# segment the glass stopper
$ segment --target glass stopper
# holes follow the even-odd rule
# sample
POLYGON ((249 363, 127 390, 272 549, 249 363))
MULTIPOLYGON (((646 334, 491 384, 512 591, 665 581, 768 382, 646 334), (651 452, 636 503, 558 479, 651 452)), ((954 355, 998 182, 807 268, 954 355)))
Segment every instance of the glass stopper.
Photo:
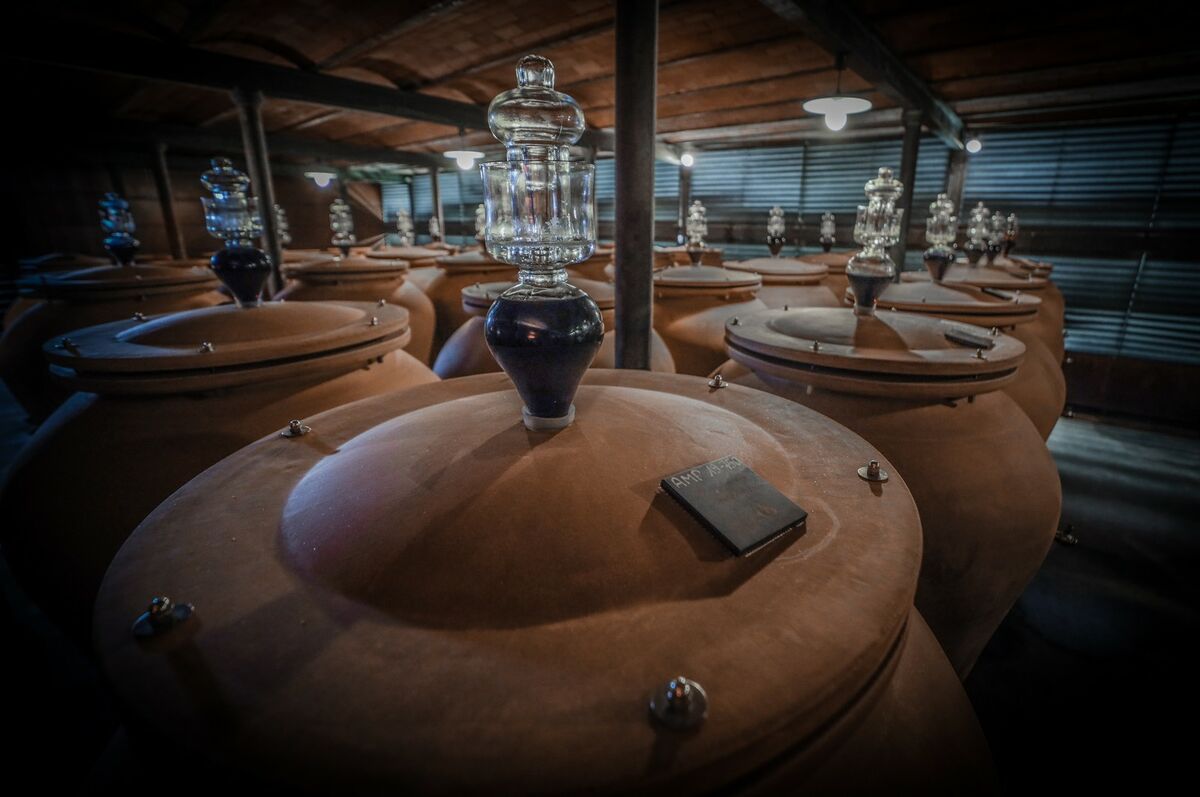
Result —
POLYGON ((494 136, 506 146, 507 160, 481 164, 484 194, 483 234, 488 253, 495 259, 518 266, 518 283, 504 292, 491 307, 485 321, 485 339, 493 355, 514 384, 525 405, 522 416, 526 428, 537 431, 562 429, 574 419, 573 399, 582 376, 601 345, 605 329, 597 304, 583 291, 567 282, 566 265, 586 260, 595 250, 595 166, 569 160, 570 147, 584 133, 584 113, 572 98, 554 90, 554 64, 541 56, 527 55, 517 63, 517 87, 499 94, 489 106, 489 125, 494 136))
POLYGON ((214 254, 210 261, 212 270, 229 290, 240 308, 259 307, 266 282, 273 270, 269 256, 254 245, 254 240, 262 235, 262 220, 258 198, 246 196, 250 183, 248 177, 224 158, 215 158, 210 161, 212 168, 201 175, 201 182, 213 195, 201 199, 205 213, 206 227, 209 233, 224 242, 225 246, 214 254))
POLYGON ((244 173, 232 166, 227 158, 213 158, 210 162, 211 168, 201 175, 201 182, 213 196, 202 198, 207 230, 212 236, 221 240, 228 246, 253 246, 253 240, 262 235, 262 223, 258 198, 247 196, 250 180, 244 173))
POLYGON ((284 208, 277 203, 273 206, 279 240, 282 247, 290 246, 293 240, 290 234, 290 228, 286 212, 284 208))
POLYGON ((896 268, 887 250, 899 240, 903 209, 894 206, 903 190, 903 184, 895 178, 890 168, 882 167, 875 178, 868 181, 863 188, 869 203, 858 206, 853 239, 864 247, 848 261, 846 275, 855 296, 855 314, 873 317, 876 299, 895 276, 896 268))
POLYGON ((103 245, 118 266, 128 266, 132 264, 140 243, 133 235, 136 229, 129 202, 116 193, 109 192, 98 202, 101 227, 106 234, 103 245))
POLYGON ((331 204, 329 208, 330 227, 333 233, 332 244, 342 252, 343 257, 348 257, 350 248, 355 242, 354 224, 350 205, 339 196, 331 204))
POLYGON ((822 214, 819 230, 819 236, 818 240, 825 252, 829 252, 836 241, 836 222, 834 214, 830 212, 826 212, 822 214))
POLYGON ((411 216, 406 210, 398 210, 396 220, 396 227, 400 246, 409 247, 413 245, 415 234, 415 227, 411 216))

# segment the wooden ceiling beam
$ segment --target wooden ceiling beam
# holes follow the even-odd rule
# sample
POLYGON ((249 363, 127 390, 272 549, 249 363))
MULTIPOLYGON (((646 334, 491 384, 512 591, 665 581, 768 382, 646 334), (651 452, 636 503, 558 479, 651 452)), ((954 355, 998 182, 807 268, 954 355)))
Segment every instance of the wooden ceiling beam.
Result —
POLYGON ((991 114, 1038 109, 1056 109, 1082 105, 1098 107, 1103 105, 1180 96, 1194 96, 1200 94, 1200 75, 1186 75, 1155 80, 1108 84, 1082 88, 1075 88, 979 98, 957 102, 955 106, 963 115, 991 114))
MULTIPOLYGON (((98 37, 89 29, 59 25, 52 46, 37 37, 17 37, 5 50, 5 55, 24 60, 161 81, 228 90, 238 88, 261 91, 265 96, 346 109, 419 120, 466 129, 487 129, 487 108, 420 93, 400 90, 206 51, 156 42, 147 38, 110 33, 98 37)), ((580 143, 611 151, 612 134, 589 129, 580 143)))
POLYGON ((407 17, 396 24, 350 45, 322 60, 316 67, 323 70, 348 65, 360 56, 366 55, 393 41, 416 27, 425 23, 432 19, 445 14, 464 4, 467 0, 445 0, 434 3, 422 11, 407 17))
POLYGON ((759 0, 786 21, 801 26, 807 35, 834 55, 844 53, 852 69, 883 92, 906 107, 920 110, 928 127, 949 146, 956 149, 962 148, 963 122, 953 109, 934 93, 932 89, 895 54, 886 45, 877 33, 843 0, 759 0))
POLYGON ((724 126, 675 131, 664 136, 670 143, 683 144, 735 140, 744 141, 761 139, 771 136, 804 134, 804 138, 828 138, 840 140, 845 134, 859 134, 869 130, 872 135, 882 135, 881 130, 900 130, 902 108, 889 108, 870 111, 856 116, 853 126, 837 133, 826 130, 822 120, 811 116, 784 119, 770 122, 753 122, 737 123, 724 126))
MULTIPOLYGON (((390 163, 426 168, 442 167, 444 159, 425 153, 379 148, 363 147, 345 143, 324 141, 267 133, 270 156, 313 161, 340 161, 350 163, 390 163)), ((120 121, 107 129, 101 128, 96 131, 96 138, 119 142, 164 142, 173 149, 201 153, 242 153, 244 149, 241 136, 235 133, 225 133, 176 125, 148 124, 120 121)))

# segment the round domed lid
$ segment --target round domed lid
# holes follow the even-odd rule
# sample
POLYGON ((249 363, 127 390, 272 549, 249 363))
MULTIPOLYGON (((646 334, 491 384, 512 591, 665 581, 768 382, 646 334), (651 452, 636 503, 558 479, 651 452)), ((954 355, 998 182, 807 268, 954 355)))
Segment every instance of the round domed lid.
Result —
MULTIPOLYGON (((1015 293, 999 296, 982 289, 962 284, 945 285, 927 281, 895 283, 888 285, 877 299, 877 308, 885 310, 895 310, 946 316, 987 327, 999 326, 1004 327, 1032 321, 1036 318, 1041 302, 1036 296, 1015 293)), ((852 302, 852 292, 847 287, 846 298, 852 302)))
POLYGON ((653 276, 653 281, 656 291, 679 289, 686 292, 697 291, 729 290, 746 291, 756 290, 762 285, 762 279, 758 274, 731 270, 717 266, 673 266, 656 271, 653 276))
POLYGON ((143 295, 217 289, 218 280, 208 267, 182 267, 157 264, 136 264, 131 266, 106 265, 66 272, 25 277, 17 282, 21 288, 41 296, 58 299, 119 298, 130 294, 143 295))
POLYGON ((484 315, 499 296, 514 285, 514 281, 493 281, 491 282, 480 282, 465 286, 461 289, 462 302, 465 309, 469 312, 474 312, 479 315, 484 315))
POLYGON ((797 259, 780 257, 781 258, 756 258, 743 261, 725 262, 726 269, 756 273, 762 277, 764 284, 770 283, 800 285, 817 284, 829 274, 827 265, 802 261, 797 259))
POLYGON ((826 265, 830 273, 840 274, 844 272, 849 261, 856 251, 837 251, 835 252, 824 252, 804 255, 798 259, 804 262, 826 265))
POLYGON ((881 455, 851 431, 792 401, 736 386, 715 390, 704 378, 590 369, 577 393, 577 421, 559 433, 531 433, 519 422, 521 401, 502 373, 448 380, 346 405, 305 420, 311 431, 293 440, 274 435, 242 449, 186 485, 135 531, 113 562, 96 603, 95 640, 105 670, 121 697, 163 742, 198 747, 225 761, 324 790, 425 784, 446 793, 545 793, 715 789, 824 731, 835 718, 870 705, 870 684, 887 676, 914 595, 921 547, 920 522, 904 482, 866 483, 856 470, 881 455), (657 486, 662 477, 728 456, 734 456, 809 512, 805 525, 748 556, 735 557, 657 486), (679 673, 706 688, 710 712, 700 731, 682 737, 651 722, 646 700, 679 673), (133 638, 129 626, 155 594, 194 605, 194 619, 146 643, 133 638), (671 766, 646 769, 665 744, 671 748, 671 766))
POLYGON ((1020 340, 973 325, 911 313, 881 312, 872 317, 857 316, 848 308, 804 308, 788 310, 768 310, 731 318, 726 323, 726 342, 731 358, 762 374, 850 393, 904 397, 957 397, 992 391, 1012 379, 1026 352, 1020 340))
POLYGON ((175 392, 245 383, 280 374, 299 374, 305 366, 301 362, 334 356, 360 363, 404 345, 410 336, 407 309, 388 304, 351 302, 270 302, 248 309, 225 305, 107 323, 79 330, 47 342, 43 348, 57 375, 71 382, 74 387, 99 392, 175 392))
POLYGON ((1003 268, 1011 272, 1023 275, 1028 272, 1038 277, 1048 277, 1052 272, 1054 267, 1052 263, 1019 257, 1011 257, 998 256, 994 262, 994 267, 1003 268))
MULTIPOLYGON (((964 264, 954 264, 947 270, 943 283, 958 283, 976 287, 1015 291, 1026 290, 1038 290, 1046 287, 1047 279, 1036 277, 1031 274, 1024 276, 1014 274, 1002 269, 983 267, 974 267, 964 264)), ((930 280, 930 275, 925 272, 904 272, 901 278, 906 281, 915 281, 930 280)))
POLYGON ((445 249, 432 248, 417 246, 386 246, 364 252, 365 256, 370 258, 416 260, 436 259, 446 256, 445 249))
POLYGON ((328 262, 334 260, 336 256, 332 254, 319 250, 283 250, 283 263, 286 264, 319 262, 328 262))
POLYGON ((55 252, 35 257, 19 259, 19 265, 22 270, 31 271, 54 271, 73 270, 104 265, 112 263, 111 258, 71 253, 59 253, 55 252))
POLYGON ((140 260, 139 265, 147 267, 189 268, 206 269, 210 268, 211 261, 210 257, 199 257, 180 259, 174 259, 167 257, 147 257, 140 260))
POLYGON ((503 269, 512 269, 515 273, 516 267, 501 262, 491 257, 486 251, 476 250, 451 255, 447 255, 443 252, 437 256, 437 265, 451 272, 489 271, 503 269))
MULTIPOLYGON (((481 315, 485 313, 500 295, 516 283, 509 281, 493 281, 495 282, 476 283, 464 287, 461 292, 463 305, 466 310, 481 315)), ((584 278, 572 277, 569 283, 586 292, 596 303, 600 310, 605 311, 615 308, 615 287, 609 283, 584 278)))
POLYGON ((373 258, 351 256, 349 257, 335 257, 298 263, 285 263, 283 270, 287 277, 303 282, 325 283, 332 282, 365 281, 401 277, 411 269, 408 260, 373 258))

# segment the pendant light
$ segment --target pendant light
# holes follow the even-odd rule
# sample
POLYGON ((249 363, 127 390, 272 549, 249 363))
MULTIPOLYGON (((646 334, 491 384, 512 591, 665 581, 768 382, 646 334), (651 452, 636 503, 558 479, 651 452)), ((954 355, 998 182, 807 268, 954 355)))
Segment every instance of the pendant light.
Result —
MULTIPOLYGON (((473 168, 476 161, 485 157, 483 152, 463 148, 444 152, 443 155, 454 160, 459 169, 465 171, 473 168)), ((460 146, 466 132, 460 127, 459 133, 460 141, 460 146)))
POLYGON ((844 54, 839 54, 836 59, 837 81, 834 94, 812 99, 803 103, 803 109, 810 113, 823 115, 828 129, 835 132, 843 129, 850 114, 865 112, 872 107, 871 102, 863 97, 842 94, 840 85, 842 73, 844 69, 844 54))

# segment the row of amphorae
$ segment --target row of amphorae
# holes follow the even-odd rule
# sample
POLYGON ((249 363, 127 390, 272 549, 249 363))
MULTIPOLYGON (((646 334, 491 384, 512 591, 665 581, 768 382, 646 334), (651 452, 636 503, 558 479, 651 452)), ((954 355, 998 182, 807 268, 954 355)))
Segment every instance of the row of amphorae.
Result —
POLYGON ((960 683, 1044 557, 1059 519, 1059 480, 1044 442, 1062 407, 1062 303, 1042 263, 1000 257, 990 266, 959 265, 885 285, 864 313, 850 253, 724 262, 710 250, 681 266, 666 255, 655 273, 651 372, 614 371, 611 251, 572 264, 569 280, 596 300, 605 334, 572 402, 574 422, 554 432, 522 424, 522 401, 488 349, 488 309, 518 278, 517 269, 478 250, 386 246, 340 258, 318 251, 287 253, 280 301, 258 301, 270 265, 245 234, 246 178, 224 161, 203 176, 214 197, 205 212, 226 246, 208 262, 137 262, 118 236, 112 264, 31 274, 4 326, 0 374, 39 427, 10 470, 0 498, 4 553, 19 580, 56 623, 98 655, 149 772, 175 742, 199 753, 215 777, 320 789, 522 793, 733 790, 742 793, 987 793, 995 788, 988 749, 960 683), (749 556, 733 556, 658 485, 663 476, 732 455, 809 513, 804 524, 749 556))

